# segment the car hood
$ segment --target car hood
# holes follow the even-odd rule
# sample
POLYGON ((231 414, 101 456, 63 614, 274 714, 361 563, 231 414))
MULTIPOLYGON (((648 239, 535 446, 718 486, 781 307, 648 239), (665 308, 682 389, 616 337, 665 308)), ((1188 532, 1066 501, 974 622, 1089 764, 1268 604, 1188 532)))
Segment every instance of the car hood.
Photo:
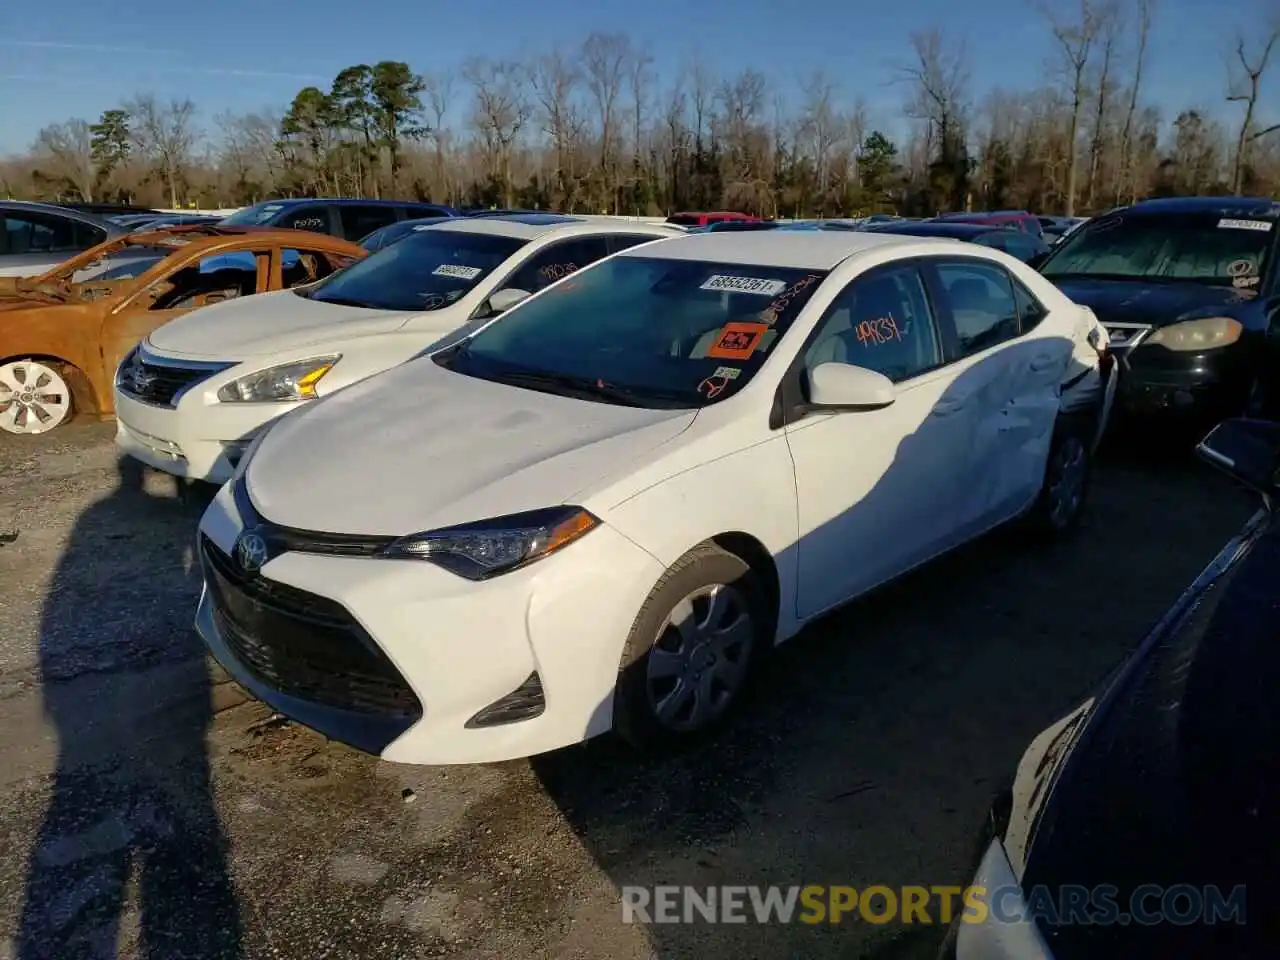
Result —
POLYGON ((1186 318, 1190 315, 1232 315, 1236 309, 1252 300, 1254 294, 1225 287, 1210 286, 1193 282, 1177 283, 1147 283, 1136 281, 1074 279, 1058 281, 1046 277, 1075 303, 1090 307, 1102 323, 1141 323, 1160 327, 1186 318))
POLYGON ((264 440, 245 473, 248 489, 256 508, 272 522, 305 530, 372 535, 400 535, 571 502, 595 481, 617 475, 650 458, 656 448, 676 437, 694 421, 695 411, 645 409, 575 399, 495 383, 450 372, 424 357, 343 389, 278 421, 264 440))
MULTIPOLYGON (((1263 527, 1229 544, 1113 679, 1066 756, 1032 834, 1021 879, 1023 889, 1116 886, 1119 906, 1142 884, 1218 886, 1225 897, 1235 885, 1273 874, 1271 835, 1280 808, 1274 784, 1280 783, 1280 716, 1273 707, 1280 666, 1275 637, 1280 628, 1280 607, 1274 602, 1274 572, 1280 560, 1280 529, 1263 527)), ((1139 956, 1194 955, 1196 951, 1163 952, 1152 927, 1067 925, 1048 932, 1054 955, 1062 960, 1107 960, 1139 956)), ((1205 930, 1164 924, 1177 940, 1205 930)), ((1220 955, 1208 943, 1198 955, 1220 955)))
POLYGON ((346 339, 398 330, 418 314, 329 304, 312 300, 286 290, 227 301, 201 308, 170 321, 151 333, 147 341, 154 350, 162 355, 205 360, 232 360, 279 353, 339 339, 346 339))

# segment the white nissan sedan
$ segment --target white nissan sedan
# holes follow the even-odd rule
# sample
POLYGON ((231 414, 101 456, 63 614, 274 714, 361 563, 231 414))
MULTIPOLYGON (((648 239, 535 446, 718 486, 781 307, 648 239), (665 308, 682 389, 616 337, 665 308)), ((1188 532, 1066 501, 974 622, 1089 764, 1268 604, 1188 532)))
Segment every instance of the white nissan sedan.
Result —
POLYGON ((200 544, 205 582, 196 625, 214 655, 248 690, 287 716, 391 761, 437 764, 501 760, 539 753, 615 729, 640 746, 696 734, 724 718, 764 654, 815 617, 1006 521, 1021 518, 1052 534, 1072 528, 1084 504, 1091 457, 1113 389, 1105 335, 1094 316, 1009 255, 961 242, 837 232, 697 234, 631 249, 568 277, 451 344, 280 420, 256 440, 201 521, 200 544))
POLYGON ((679 228, 629 221, 537 214, 448 220, 417 227, 408 237, 314 284, 196 310, 155 330, 119 365, 114 388, 118 446, 126 453, 158 469, 184 477, 221 483, 229 479, 241 454, 261 427, 305 401, 313 400, 407 360, 463 324, 493 316, 579 268, 632 245, 683 234, 679 228))

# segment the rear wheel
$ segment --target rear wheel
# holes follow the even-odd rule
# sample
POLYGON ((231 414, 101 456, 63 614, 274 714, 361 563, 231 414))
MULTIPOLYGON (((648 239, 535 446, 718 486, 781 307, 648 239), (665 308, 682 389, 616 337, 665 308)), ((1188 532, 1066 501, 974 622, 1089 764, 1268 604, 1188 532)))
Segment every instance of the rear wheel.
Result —
POLYGON ((72 413, 72 395, 70 387, 60 370, 52 364, 28 359, 8 361, 0 366, 0 429, 12 434, 31 435, 48 432, 69 420, 72 413))
POLYGON ((758 658, 772 638, 767 633, 770 620, 759 580, 746 561, 713 544, 703 544, 675 563, 654 587, 636 619, 623 652, 614 699, 614 728, 623 739, 640 748, 692 738, 718 726, 740 702, 758 658))
POLYGON ((1060 424, 1054 435, 1047 460, 1045 476, 1039 496, 1028 518, 1033 531, 1043 537, 1052 539, 1068 535, 1078 526, 1087 496, 1092 463, 1090 435, 1077 425, 1068 426, 1060 424))

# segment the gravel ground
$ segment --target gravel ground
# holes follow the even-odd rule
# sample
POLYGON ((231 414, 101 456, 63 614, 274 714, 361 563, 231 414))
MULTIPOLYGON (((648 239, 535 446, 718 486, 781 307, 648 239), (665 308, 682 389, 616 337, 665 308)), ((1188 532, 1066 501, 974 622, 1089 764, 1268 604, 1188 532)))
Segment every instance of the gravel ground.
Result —
POLYGON ((208 666, 190 625, 200 582, 192 555, 194 525, 209 493, 116 463, 110 424, 76 424, 34 442, 0 441, 0 815, 0 958, 159 958, 612 958, 868 957, 889 960, 931 956, 941 930, 848 922, 837 927, 622 924, 617 890, 622 884, 962 883, 984 807, 1033 734, 1091 690, 1251 512, 1253 503, 1203 466, 1176 461, 1107 460, 1097 472, 1087 523, 1075 540, 1044 552, 997 534, 816 625, 782 650, 745 716, 721 738, 672 756, 640 760, 607 739, 530 761, 476 767, 412 768, 383 764, 279 722, 208 666))

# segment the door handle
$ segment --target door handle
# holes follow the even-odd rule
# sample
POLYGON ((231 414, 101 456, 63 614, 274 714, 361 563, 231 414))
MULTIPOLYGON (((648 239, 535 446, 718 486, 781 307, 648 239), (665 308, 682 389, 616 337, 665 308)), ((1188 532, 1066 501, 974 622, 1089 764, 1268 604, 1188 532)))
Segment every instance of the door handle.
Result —
POLYGON ((952 414, 960 410, 966 405, 967 398, 944 399, 937 402, 934 407, 932 413, 937 416, 944 416, 952 414))
POLYGON ((1030 365, 1033 372, 1044 372, 1057 364, 1057 358, 1052 356, 1045 355, 1033 358, 1030 365))

